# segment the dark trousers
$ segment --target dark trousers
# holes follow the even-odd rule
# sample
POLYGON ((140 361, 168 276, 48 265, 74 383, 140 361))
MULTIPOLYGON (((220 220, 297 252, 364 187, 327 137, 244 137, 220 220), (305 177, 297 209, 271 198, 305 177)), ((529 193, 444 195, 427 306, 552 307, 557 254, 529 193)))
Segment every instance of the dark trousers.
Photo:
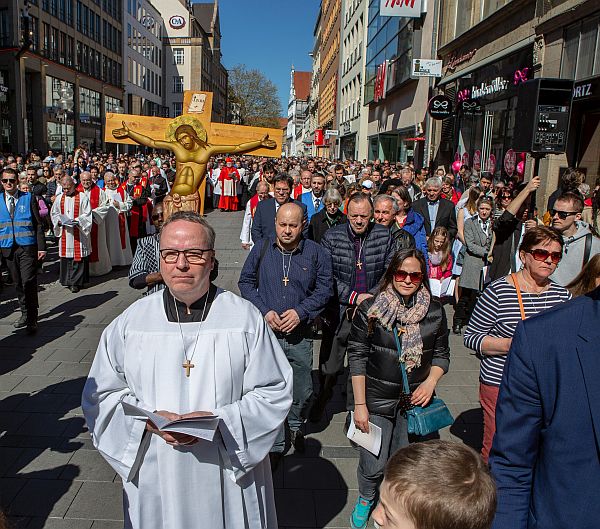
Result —
POLYGON ((60 276, 59 278, 61 285, 69 287, 74 286, 83 287, 85 283, 89 282, 89 257, 82 257, 81 261, 76 261, 72 258, 60 258, 60 276))
POLYGON ((479 293, 477 289, 463 288, 461 286, 461 295, 455 307, 454 322, 455 325, 467 325, 469 321, 477 301, 479 293))
POLYGON ((332 329, 323 329, 323 340, 320 352, 320 357, 319 361, 322 374, 334 376, 342 372, 344 366, 344 362, 349 335, 351 330, 352 323, 345 315, 336 332, 331 333, 332 329))
POLYGON ((9 272, 16 288, 19 303, 22 314, 26 317, 28 322, 37 322, 38 311, 37 270, 38 263, 37 254, 37 247, 33 246, 26 246, 24 247, 16 246, 11 249, 10 255, 4 255, 9 272))

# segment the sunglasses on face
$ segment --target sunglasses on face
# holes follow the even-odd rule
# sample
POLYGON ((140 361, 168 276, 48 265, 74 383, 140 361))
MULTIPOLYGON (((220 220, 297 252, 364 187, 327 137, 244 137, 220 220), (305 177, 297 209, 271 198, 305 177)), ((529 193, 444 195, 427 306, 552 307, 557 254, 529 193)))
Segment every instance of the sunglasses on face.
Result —
POLYGON ((552 263, 556 265, 561 261, 562 257, 562 252, 550 252, 544 249, 534 249, 527 252, 531 254, 534 260, 542 262, 546 261, 550 257, 552 263))
POLYGON ((16 181, 16 179, 2 179, 2 182, 5 183, 15 183, 16 181))
POLYGON ((568 216, 575 215, 579 212, 574 212, 562 211, 554 209, 550 210, 551 217, 553 217, 557 215, 561 220, 565 220, 568 216))
POLYGON ((394 280, 397 282, 404 282, 409 277, 411 283, 416 284, 422 283, 423 276, 422 272, 407 272, 403 270, 399 270, 394 273, 394 280))

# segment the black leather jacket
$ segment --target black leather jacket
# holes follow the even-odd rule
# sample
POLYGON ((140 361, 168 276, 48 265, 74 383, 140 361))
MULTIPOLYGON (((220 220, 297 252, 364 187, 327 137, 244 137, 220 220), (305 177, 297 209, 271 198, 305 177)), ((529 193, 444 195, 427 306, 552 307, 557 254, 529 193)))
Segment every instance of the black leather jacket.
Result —
POLYGON ((397 251, 407 249, 415 249, 416 247, 415 239, 412 234, 405 230, 401 228, 395 223, 390 229, 390 233, 393 241, 394 251, 397 251))
MULTIPOLYGON (((384 329, 378 322, 374 322, 370 334, 367 319, 367 312, 374 302, 374 297, 361 303, 353 320, 347 350, 351 376, 366 375, 366 400, 369 413, 393 418, 396 414, 400 395, 402 391, 402 377, 394 337, 391 331, 384 329)), ((426 317, 419 323, 423 344, 423 350, 420 367, 414 369, 408 375, 409 384, 412 391, 428 377, 432 366, 437 366, 448 372, 450 353, 448 340, 449 334, 445 312, 440 302, 432 299, 426 317)))

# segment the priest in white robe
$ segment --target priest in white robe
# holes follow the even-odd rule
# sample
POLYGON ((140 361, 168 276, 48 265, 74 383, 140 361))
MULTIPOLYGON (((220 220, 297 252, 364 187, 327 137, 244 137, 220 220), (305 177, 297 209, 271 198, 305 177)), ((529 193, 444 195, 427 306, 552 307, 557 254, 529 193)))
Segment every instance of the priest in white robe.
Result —
POLYGON ((88 171, 83 171, 80 175, 80 183, 76 190, 85 194, 89 201, 92 209, 93 226, 90 235, 91 252, 89 258, 89 262, 90 276, 99 276, 107 274, 112 270, 112 266, 107 242, 109 237, 114 237, 118 234, 107 233, 106 217, 110 209, 110 201, 105 192, 94 183, 91 173, 88 171))
POLYGON ((110 234, 107 241, 110 258, 112 266, 130 266, 133 260, 126 215, 132 209, 132 199, 119 184, 117 177, 111 172, 107 171, 104 176, 105 186, 104 191, 110 202, 110 207, 105 220, 107 233, 110 234))
POLYGON ((136 302, 110 324, 103 334, 83 393, 82 406, 94 444, 124 481, 125 528, 155 529, 170 528, 277 529, 277 523, 268 453, 292 403, 292 370, 277 340, 257 308, 238 296, 210 285, 209 277, 214 265, 214 231, 202 217, 192 212, 175 213, 165 224, 161 232, 161 272, 167 287, 136 302), (143 415, 133 416, 125 413, 122 401, 173 419, 213 414, 220 418, 218 429, 212 441, 198 440, 195 436, 162 432, 143 415))
POLYGON ((61 179, 61 194, 54 200, 51 212, 51 218, 56 236, 58 240, 60 263, 60 284, 66 286, 73 292, 78 292, 82 286, 89 281, 89 255, 91 251, 90 236, 92 225, 92 213, 90 203, 86 195, 76 190, 75 183, 71 176, 65 174, 61 179))

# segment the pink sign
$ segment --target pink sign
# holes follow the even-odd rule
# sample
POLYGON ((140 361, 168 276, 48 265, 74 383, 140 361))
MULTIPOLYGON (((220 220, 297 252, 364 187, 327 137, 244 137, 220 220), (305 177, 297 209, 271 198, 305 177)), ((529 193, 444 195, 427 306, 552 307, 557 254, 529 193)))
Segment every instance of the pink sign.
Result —
POLYGON ((490 154, 486 165, 486 171, 492 174, 494 174, 496 169, 496 158, 494 154, 490 154))
POLYGON ((480 171, 481 169, 481 151, 477 149, 474 153, 473 158, 473 167, 476 171, 480 171))
POLYGON ((470 153, 466 152, 462 155, 462 165, 465 165, 469 166, 470 158, 469 154, 470 153))
POLYGON ((516 169, 516 165, 517 155, 513 149, 509 149, 506 153, 504 159, 504 167, 505 171, 509 177, 512 177, 516 169))

